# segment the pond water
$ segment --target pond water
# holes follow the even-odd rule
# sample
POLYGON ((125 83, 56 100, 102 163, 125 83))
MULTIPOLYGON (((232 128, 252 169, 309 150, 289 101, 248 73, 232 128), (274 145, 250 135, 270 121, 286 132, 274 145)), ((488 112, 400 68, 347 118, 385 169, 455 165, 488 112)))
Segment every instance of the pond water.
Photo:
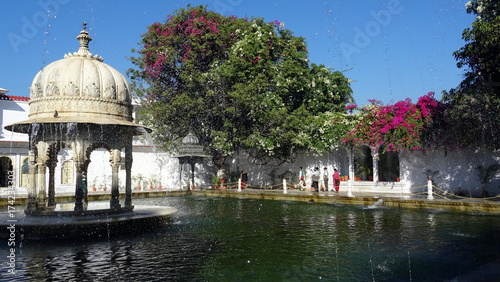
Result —
MULTIPOLYGON (((160 228, 152 233, 117 238, 109 237, 61 242, 22 241, 16 252, 16 275, 6 274, 6 264, 1 265, 2 281, 234 281, 439 281, 458 277, 467 278, 471 281, 492 281, 500 275, 500 224, 498 216, 449 212, 434 210, 418 210, 280 201, 189 196, 134 199, 134 205, 170 205, 178 209, 172 224, 160 228)), ((8 252, 6 243, 1 245, 2 258, 8 252)))

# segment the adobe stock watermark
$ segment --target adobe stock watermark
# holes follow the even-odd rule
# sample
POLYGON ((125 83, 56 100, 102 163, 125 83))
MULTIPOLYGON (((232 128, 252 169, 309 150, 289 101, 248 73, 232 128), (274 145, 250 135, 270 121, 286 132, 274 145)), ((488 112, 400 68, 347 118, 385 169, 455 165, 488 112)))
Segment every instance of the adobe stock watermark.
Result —
POLYGON ((9 235, 7 240, 7 244, 8 254, 6 257, 7 261, 6 260, 7 268, 7 273, 11 275, 16 275, 16 239, 17 241, 16 232, 16 225, 17 221, 16 216, 16 198, 15 181, 15 176, 13 171, 8 171, 8 208, 8 219, 6 220, 8 233, 9 235))
POLYGON ((371 11, 370 13, 372 20, 368 21, 363 28, 357 27, 354 28, 354 35, 353 39, 352 44, 343 42, 340 45, 343 54, 348 63, 351 63, 351 55, 361 53, 361 49, 366 48, 370 43, 372 39, 376 37, 381 33, 382 29, 386 27, 390 24, 393 15, 399 14, 403 11, 403 7, 400 6, 400 2, 397 0, 389 0, 385 9, 378 11, 379 12, 371 11))
POLYGON ((215 12, 216 12, 222 15, 229 11, 235 10, 234 9, 235 7, 240 5, 243 1, 244 0, 215 0, 212 4, 214 8, 215 12))
POLYGON ((23 16, 21 19, 21 28, 16 32, 9 32, 7 35, 8 40, 15 53, 18 54, 20 45, 29 43, 29 39, 33 38, 39 33, 40 29, 48 25, 50 16, 56 16, 60 9, 60 5, 64 5, 72 0, 39 0, 37 3, 40 8, 40 10, 34 13, 31 17, 27 17, 23 16))

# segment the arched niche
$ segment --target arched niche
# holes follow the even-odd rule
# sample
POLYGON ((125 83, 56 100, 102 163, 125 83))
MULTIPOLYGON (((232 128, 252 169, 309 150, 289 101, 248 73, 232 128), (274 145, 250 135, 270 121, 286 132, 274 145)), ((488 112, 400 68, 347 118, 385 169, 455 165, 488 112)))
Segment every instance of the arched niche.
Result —
POLYGON ((395 151, 388 151, 384 152, 384 148, 382 145, 379 149, 379 158, 378 162, 379 176, 379 180, 382 181, 397 182, 400 178, 400 172, 399 153, 395 151))
POLYGON ((368 181, 373 181, 373 164, 372 151, 369 146, 362 145, 355 149, 354 150, 354 172, 355 180, 368 181))
POLYGON ((9 185, 9 180, 12 179, 12 175, 13 171, 13 161, 10 157, 6 156, 1 156, 0 159, 0 187, 8 187, 9 185))

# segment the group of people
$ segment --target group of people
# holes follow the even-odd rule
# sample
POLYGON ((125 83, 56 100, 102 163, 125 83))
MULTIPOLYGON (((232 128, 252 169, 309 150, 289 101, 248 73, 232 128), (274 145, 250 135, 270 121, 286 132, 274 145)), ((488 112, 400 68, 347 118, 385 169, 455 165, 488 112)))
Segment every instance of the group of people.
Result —
MULTIPOLYGON (((319 182, 321 177, 320 174, 319 167, 315 167, 311 173, 311 181, 312 179, 311 187, 315 192, 319 192, 319 182)), ((306 186, 306 171, 300 166, 299 175, 299 186, 301 190, 305 190, 306 186)), ((334 168, 334 172, 332 176, 333 178, 333 184, 335 192, 339 192, 340 182, 340 174, 336 168, 334 168)), ((323 173, 323 177, 324 191, 328 191, 329 176, 327 167, 324 167, 323 173)))

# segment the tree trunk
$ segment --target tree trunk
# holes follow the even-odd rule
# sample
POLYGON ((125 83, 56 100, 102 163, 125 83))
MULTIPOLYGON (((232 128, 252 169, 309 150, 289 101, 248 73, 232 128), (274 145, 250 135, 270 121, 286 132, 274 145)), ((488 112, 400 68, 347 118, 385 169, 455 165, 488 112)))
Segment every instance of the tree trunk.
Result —
POLYGON ((221 155, 218 155, 218 154, 213 157, 213 161, 215 168, 217 177, 220 179, 222 179, 227 180, 227 176, 228 177, 225 170, 225 163, 226 157, 221 155))

